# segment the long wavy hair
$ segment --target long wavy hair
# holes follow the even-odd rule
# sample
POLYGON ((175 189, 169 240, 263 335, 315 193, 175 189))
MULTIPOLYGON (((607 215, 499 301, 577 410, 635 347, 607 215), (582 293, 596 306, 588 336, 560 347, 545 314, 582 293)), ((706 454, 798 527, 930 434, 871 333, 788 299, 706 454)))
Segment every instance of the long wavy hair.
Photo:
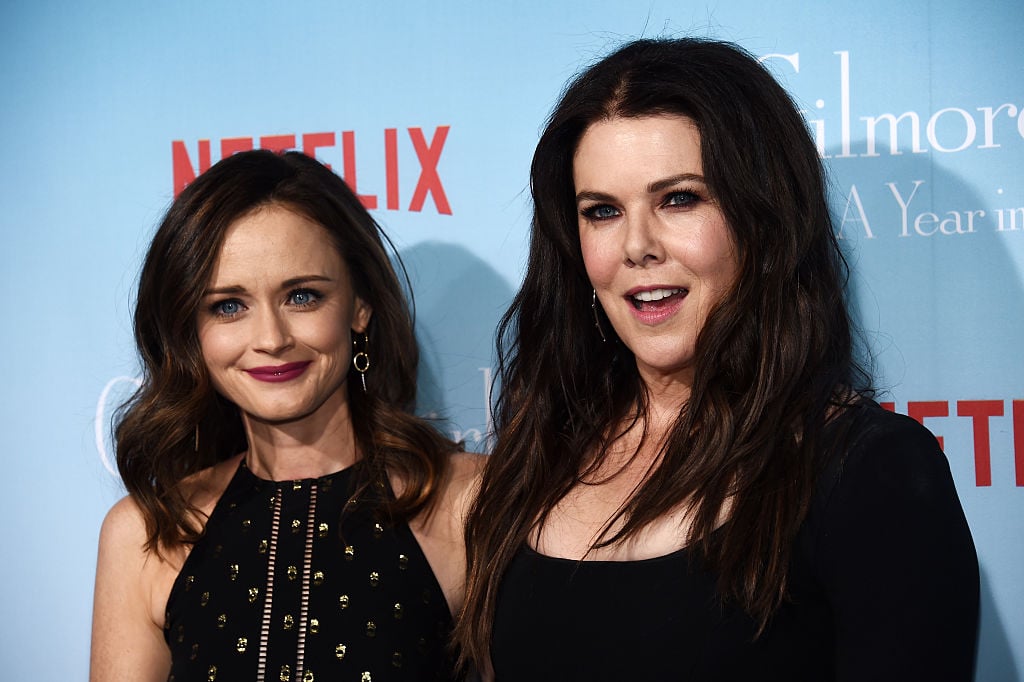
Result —
POLYGON ((740 603, 763 627, 785 596, 787 571, 797 530, 805 518, 828 439, 824 425, 866 392, 867 377, 855 361, 844 291, 848 273, 835 236, 827 202, 826 181, 817 150, 793 101, 757 60, 736 45, 700 39, 661 39, 630 42, 577 76, 566 88, 537 145, 530 172, 534 211, 527 272, 521 288, 500 323, 497 342, 499 393, 494 410, 496 440, 467 529, 468 593, 457 628, 465 658, 487 666, 498 586, 513 556, 562 497, 592 468, 618 433, 616 425, 647 412, 647 396, 633 357, 602 314, 598 330, 591 305, 592 290, 581 254, 573 177, 573 155, 584 132, 595 121, 666 114, 689 117, 699 128, 704 179, 728 222, 738 251, 739 274, 733 288, 710 313, 695 345, 695 375, 690 396, 666 438, 658 463, 614 519, 623 525, 598 543, 603 546, 628 538, 678 505, 688 505, 693 521, 690 543, 717 573, 722 598, 740 603), (721 512, 728 508, 728 520, 718 530, 721 512))
POLYGON ((150 548, 195 541, 202 535, 180 483, 187 477, 248 448, 239 408, 215 391, 204 362, 197 333, 197 314, 226 232, 235 221, 262 207, 279 204, 326 228, 348 269, 355 294, 371 306, 373 313, 366 333, 372 362, 364 391, 354 368, 350 368, 347 389, 357 447, 366 463, 365 485, 385 481, 388 471, 398 472, 405 483, 404 493, 387 507, 392 518, 405 519, 428 507, 447 469, 447 456, 456 446, 411 412, 415 400, 418 352, 410 309, 385 245, 394 247, 345 182, 323 164, 298 152, 277 153, 261 150, 238 153, 220 161, 185 188, 172 204, 152 240, 140 276, 134 318, 134 333, 142 367, 141 386, 119 411, 115 427, 116 459, 123 483, 144 512, 150 548))

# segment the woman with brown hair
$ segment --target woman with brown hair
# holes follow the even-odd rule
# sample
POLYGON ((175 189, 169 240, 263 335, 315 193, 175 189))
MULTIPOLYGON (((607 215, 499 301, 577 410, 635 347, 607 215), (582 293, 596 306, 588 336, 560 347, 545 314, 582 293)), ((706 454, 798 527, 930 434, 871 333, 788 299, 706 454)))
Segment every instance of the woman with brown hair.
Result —
POLYGON ((501 682, 520 680, 968 680, 972 675, 978 610, 978 568, 974 547, 943 452, 923 426, 879 408, 855 360, 845 297, 846 269, 830 220, 822 163, 796 106, 756 59, 734 46, 707 40, 636 40, 603 59, 570 83, 544 129, 533 160, 531 183, 535 210, 526 278, 498 332, 500 392, 495 415, 496 440, 467 529, 468 593, 458 626, 464 657, 501 682))
POLYGON ((227 157, 195 180, 173 203, 152 241, 140 276, 134 331, 144 370, 141 387, 121 412, 116 429, 117 463, 129 495, 113 506, 101 531, 94 609, 91 680, 445 680, 455 678, 448 639, 463 589, 462 515, 472 491, 477 461, 409 411, 415 399, 417 352, 411 317, 379 228, 339 176, 303 154, 254 151, 227 157))

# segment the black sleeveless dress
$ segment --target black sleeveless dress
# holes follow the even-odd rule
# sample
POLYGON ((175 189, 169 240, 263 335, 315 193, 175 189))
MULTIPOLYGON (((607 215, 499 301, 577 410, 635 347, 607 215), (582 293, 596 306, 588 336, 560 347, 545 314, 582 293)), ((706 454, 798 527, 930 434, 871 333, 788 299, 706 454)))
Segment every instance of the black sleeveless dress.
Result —
POLYGON ((455 680, 448 643, 452 621, 444 595, 426 559, 407 524, 391 525, 376 517, 370 496, 391 494, 379 487, 350 502, 358 465, 322 478, 283 482, 260 480, 242 463, 209 518, 203 538, 194 546, 173 586, 168 601, 164 635, 172 654, 172 682, 217 682, 254 681, 295 682, 423 680, 455 680))

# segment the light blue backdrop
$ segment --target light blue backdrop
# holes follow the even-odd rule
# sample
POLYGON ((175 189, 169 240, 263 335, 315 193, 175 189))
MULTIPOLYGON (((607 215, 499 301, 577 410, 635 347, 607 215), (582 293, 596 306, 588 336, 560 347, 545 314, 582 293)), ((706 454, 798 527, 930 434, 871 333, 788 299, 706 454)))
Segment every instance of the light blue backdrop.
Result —
POLYGON ((0 499, 0 604, 0 668, 5 679, 86 680, 95 547, 102 516, 123 491, 107 467, 109 410, 130 390, 136 367, 130 332, 131 296, 141 254, 174 189, 174 140, 195 171, 205 139, 216 162, 223 138, 274 136, 333 133, 336 141, 315 153, 342 172, 347 142, 359 192, 379 198, 376 215, 393 237, 414 278, 424 356, 422 406, 477 449, 485 448, 493 328, 521 278, 529 217, 527 168, 542 122, 568 77, 627 37, 694 33, 733 40, 770 59, 773 68, 804 108, 833 172, 836 212, 857 273, 853 285, 859 316, 877 354, 879 380, 897 410, 916 413, 943 440, 979 551, 984 586, 978 680, 993 682, 1024 680, 1024 261, 1024 58, 1020 47, 1024 7, 1018 0, 984 3, 890 0, 682 2, 603 0, 552 2, 273 2, 79 3, 7 2, 0 11, 0 131, 0 249, 7 311, 0 346, 6 379, 0 420, 8 483, 0 499), (423 165, 437 173, 420 210, 409 210, 423 165))

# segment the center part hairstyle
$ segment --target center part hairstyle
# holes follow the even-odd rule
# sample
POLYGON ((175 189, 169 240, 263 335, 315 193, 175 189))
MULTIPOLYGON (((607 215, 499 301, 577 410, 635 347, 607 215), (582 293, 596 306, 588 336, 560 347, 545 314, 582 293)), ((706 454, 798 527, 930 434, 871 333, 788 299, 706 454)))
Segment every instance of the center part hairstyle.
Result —
POLYGON ((365 389, 352 367, 347 380, 348 401, 359 454, 367 461, 368 482, 385 482, 386 470, 399 472, 406 484, 404 492, 388 510, 397 518, 405 518, 428 506, 446 469, 447 456, 456 446, 411 413, 415 397, 418 353, 409 306, 384 244, 390 242, 344 181, 321 163, 301 153, 255 150, 228 156, 200 175, 174 201, 153 238, 141 272, 134 318, 134 332, 142 367, 141 387, 120 410, 115 430, 117 464, 124 483, 145 514, 150 547, 196 541, 200 532, 189 516, 191 509, 180 484, 187 477, 248 448, 239 409, 215 391, 206 368, 197 333, 197 314, 228 228, 236 221, 266 206, 280 206, 325 227, 348 270, 355 295, 372 307, 366 345, 373 358, 365 389))
POLYGON ((458 626, 466 658, 486 663, 498 585, 513 556, 555 505, 598 461, 623 424, 643 422, 648 400, 632 354, 618 339, 602 313, 598 330, 581 249, 573 177, 573 156, 588 125, 613 118, 678 115, 691 119, 699 130, 704 181, 730 227, 738 254, 738 281, 710 313, 696 343, 693 390, 665 441, 654 469, 614 520, 623 526, 598 542, 607 545, 631 536, 673 508, 688 504, 694 520, 690 542, 719 577, 722 598, 740 603, 763 627, 785 595, 787 569, 796 532, 806 514, 826 446, 822 430, 828 420, 866 393, 866 377, 852 358, 851 326, 845 302, 846 266, 834 234, 820 158, 800 113, 786 92, 754 57, 736 45, 701 39, 661 39, 630 42, 571 80, 549 119, 532 158, 531 185, 534 208, 528 264, 524 282, 499 326, 497 346, 500 393, 493 413, 497 439, 466 534, 469 557, 468 597, 458 626), (728 499, 728 521, 715 532, 728 499))

